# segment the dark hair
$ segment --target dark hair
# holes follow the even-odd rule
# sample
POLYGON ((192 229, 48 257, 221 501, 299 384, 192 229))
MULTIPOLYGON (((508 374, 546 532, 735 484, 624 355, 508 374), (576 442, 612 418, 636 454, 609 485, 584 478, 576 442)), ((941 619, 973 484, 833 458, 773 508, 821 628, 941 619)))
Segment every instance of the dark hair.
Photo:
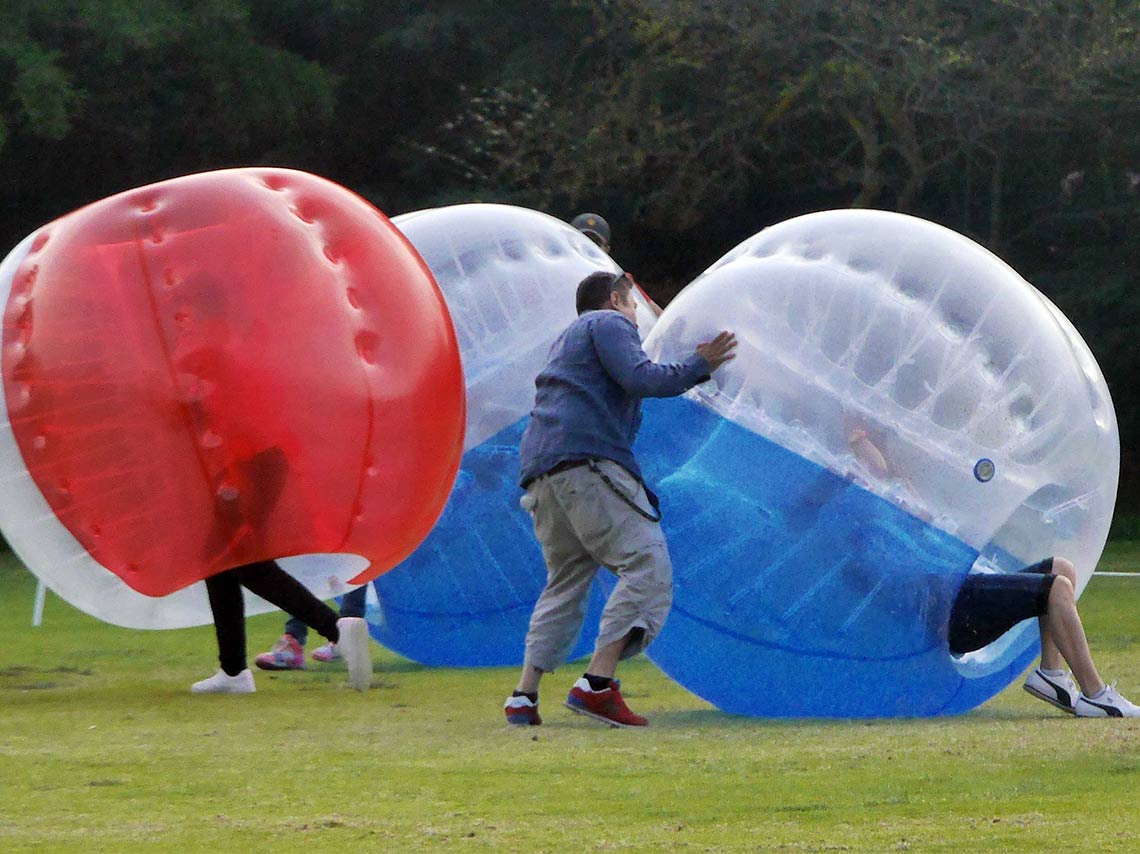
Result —
POLYGON ((588 311, 602 309, 608 300, 612 291, 627 293, 633 284, 624 272, 615 274, 609 272, 599 271, 589 275, 578 284, 576 295, 576 308, 579 315, 588 311))

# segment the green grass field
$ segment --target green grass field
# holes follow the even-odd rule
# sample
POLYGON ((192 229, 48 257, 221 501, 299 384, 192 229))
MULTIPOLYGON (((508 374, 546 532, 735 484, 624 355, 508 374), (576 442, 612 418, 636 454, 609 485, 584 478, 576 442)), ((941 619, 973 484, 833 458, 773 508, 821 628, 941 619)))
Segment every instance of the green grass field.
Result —
MULTIPOLYGON (((559 702, 579 670, 572 666, 546 678, 543 727, 516 731, 502 725, 501 703, 516 677, 515 669, 424 669, 375 647, 373 690, 356 694, 336 665, 275 676, 259 673, 255 696, 192 696, 187 686, 215 669, 212 628, 162 632, 127 631, 98 622, 49 595, 43 627, 30 628, 35 579, 6 554, 0 561, 0 851, 243 851, 336 852, 429 850, 492 851, 979 851, 1140 851, 1140 813, 1133 811, 1140 768, 1140 720, 1076 720, 1021 692, 1019 683, 969 715, 954 718, 863 722, 751 720, 723 715, 670 681, 646 660, 622 668, 630 705, 652 718, 647 730, 612 730, 568 713, 559 702)), ((1140 579, 1093 579, 1080 604, 1101 671, 1127 695, 1140 699, 1140 579)), ((270 645, 280 632, 280 614, 249 620, 251 655, 270 645)), ((1113 543, 1101 569, 1140 568, 1140 543, 1113 543)))

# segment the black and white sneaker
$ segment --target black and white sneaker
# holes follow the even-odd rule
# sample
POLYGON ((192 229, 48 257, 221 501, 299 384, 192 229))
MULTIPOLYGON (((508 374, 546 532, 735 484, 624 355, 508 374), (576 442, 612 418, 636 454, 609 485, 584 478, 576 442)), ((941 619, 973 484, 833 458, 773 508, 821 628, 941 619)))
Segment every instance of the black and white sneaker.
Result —
POLYGON ((1075 712, 1074 711, 1079 693, 1077 686, 1066 672, 1059 677, 1050 677, 1043 673, 1040 668, 1036 668, 1029 675, 1023 685, 1024 690, 1032 695, 1061 709, 1071 714, 1075 712))
POLYGON ((1140 706, 1135 705, 1117 692, 1114 685, 1110 685, 1095 699, 1087 697, 1082 693, 1078 697, 1074 710, 1077 717, 1140 717, 1140 706))

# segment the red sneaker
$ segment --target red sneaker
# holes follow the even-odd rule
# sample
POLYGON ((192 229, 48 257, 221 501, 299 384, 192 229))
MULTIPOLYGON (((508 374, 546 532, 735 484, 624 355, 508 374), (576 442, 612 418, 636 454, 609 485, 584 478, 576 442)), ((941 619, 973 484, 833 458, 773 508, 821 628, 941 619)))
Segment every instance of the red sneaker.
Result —
POLYGON ((275 671, 280 670, 305 670, 304 649, 292 635, 284 634, 269 652, 259 654, 255 659, 255 664, 259 669, 275 671))
POLYGON ((504 711, 508 724, 516 726, 534 726, 541 725, 542 721, 538 711, 538 705, 525 696, 512 696, 507 698, 504 707, 504 711))
POLYGON ((607 723, 614 727, 629 727, 646 726, 648 722, 646 718, 632 712, 626 704, 620 692, 620 681, 613 680, 610 687, 601 691, 593 691, 584 677, 577 680, 564 703, 565 707, 576 713, 588 716, 607 723))

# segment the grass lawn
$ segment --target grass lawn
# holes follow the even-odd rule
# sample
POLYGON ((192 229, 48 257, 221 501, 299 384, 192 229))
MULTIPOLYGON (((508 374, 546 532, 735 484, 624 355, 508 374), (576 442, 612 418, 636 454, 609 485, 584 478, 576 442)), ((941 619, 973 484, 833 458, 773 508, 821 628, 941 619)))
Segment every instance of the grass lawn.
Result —
MULTIPOLYGON (((0 559, 0 724, 0 851, 521 851, 1025 851, 1140 851, 1140 811, 1133 811, 1140 774, 1140 720, 1078 720, 1062 715, 1014 686, 978 710, 957 718, 858 722, 753 720, 724 715, 678 687, 643 659, 622 668, 630 705, 652 718, 647 730, 611 730, 561 709, 560 699, 579 669, 572 666, 546 679, 543 727, 515 731, 502 725, 501 703, 516 677, 514 668, 454 670, 415 666, 375 646, 374 681, 366 695, 350 690, 341 667, 315 665, 305 673, 257 674, 258 693, 241 697, 191 696, 187 686, 215 668, 212 628, 162 632, 126 630, 99 623, 49 595, 42 628, 30 628, 35 580, 7 554, 0 559)), ((1080 603, 1101 671, 1127 695, 1140 700, 1140 579, 1093 579, 1080 603)), ((270 646, 281 630, 279 614, 249 620, 250 655, 270 646)), ((1102 569, 1140 568, 1140 543, 1113 543, 1102 569)))

